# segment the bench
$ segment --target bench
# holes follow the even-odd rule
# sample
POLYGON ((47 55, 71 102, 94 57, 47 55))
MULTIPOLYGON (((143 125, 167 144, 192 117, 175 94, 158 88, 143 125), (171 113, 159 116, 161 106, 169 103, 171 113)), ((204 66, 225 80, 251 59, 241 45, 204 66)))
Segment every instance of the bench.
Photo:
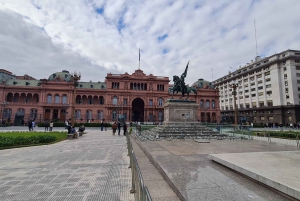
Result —
MULTIPOLYGON (((68 135, 67 133, 68 139, 70 139, 74 138, 75 133, 74 135, 74 133, 69 133, 68 135)), ((82 132, 78 132, 78 137, 81 136, 82 136, 82 132)))
POLYGON ((74 135, 75 134, 69 133, 71 134, 67 134, 68 138, 68 139, 72 139, 74 135))

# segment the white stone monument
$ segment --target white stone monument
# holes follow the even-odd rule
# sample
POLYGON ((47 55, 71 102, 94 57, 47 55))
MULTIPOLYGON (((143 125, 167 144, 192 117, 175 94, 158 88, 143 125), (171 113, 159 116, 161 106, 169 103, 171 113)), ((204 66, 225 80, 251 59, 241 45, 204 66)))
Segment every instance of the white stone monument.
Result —
POLYGON ((197 115, 198 105, 196 101, 188 100, 181 100, 169 99, 165 102, 164 107, 164 120, 163 124, 166 125, 181 125, 179 124, 187 125, 191 125, 197 123, 198 123, 198 119, 197 115))

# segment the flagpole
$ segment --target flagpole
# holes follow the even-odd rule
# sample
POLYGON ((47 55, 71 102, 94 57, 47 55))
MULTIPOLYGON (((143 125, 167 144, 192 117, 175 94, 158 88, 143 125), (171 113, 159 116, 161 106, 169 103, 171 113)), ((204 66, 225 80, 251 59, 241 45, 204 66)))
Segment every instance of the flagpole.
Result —
POLYGON ((139 65, 138 69, 140 70, 140 47, 139 50, 139 65))

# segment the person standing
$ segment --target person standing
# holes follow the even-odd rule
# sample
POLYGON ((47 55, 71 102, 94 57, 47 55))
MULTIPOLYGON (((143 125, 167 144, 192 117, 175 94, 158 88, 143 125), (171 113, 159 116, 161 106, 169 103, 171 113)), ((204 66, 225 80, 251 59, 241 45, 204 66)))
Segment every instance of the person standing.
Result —
POLYGON ((104 123, 104 119, 103 119, 100 124, 100 128, 102 132, 103 131, 104 123))
POLYGON ((107 122, 103 121, 105 122, 103 122, 105 131, 107 131, 107 122))
POLYGON ((34 129, 35 125, 35 121, 33 119, 32 121, 32 132, 34 129))
POLYGON ((114 124, 112 126, 113 135, 115 135, 117 127, 117 123, 115 121, 114 124))
POLYGON ((123 127, 124 131, 124 135, 125 137, 127 130, 127 126, 125 122, 123 127))
POLYGON ((45 129, 45 131, 48 131, 49 126, 48 123, 47 119, 44 123, 45 129))
POLYGON ((119 120, 117 124, 118 131, 118 135, 120 135, 121 128, 121 124, 119 120))
POLYGON ((32 121, 30 119, 28 122, 28 128, 30 132, 32 129, 32 121))
POLYGON ((51 121, 50 124, 50 131, 52 131, 53 127, 54 123, 53 125, 53 121, 51 121))

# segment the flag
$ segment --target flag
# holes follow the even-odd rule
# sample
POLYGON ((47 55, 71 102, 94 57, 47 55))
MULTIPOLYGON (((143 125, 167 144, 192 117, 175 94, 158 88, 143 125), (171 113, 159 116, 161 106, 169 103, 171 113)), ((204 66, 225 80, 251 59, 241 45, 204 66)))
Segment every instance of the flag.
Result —
POLYGON ((139 62, 140 60, 140 47, 139 49, 139 62))

